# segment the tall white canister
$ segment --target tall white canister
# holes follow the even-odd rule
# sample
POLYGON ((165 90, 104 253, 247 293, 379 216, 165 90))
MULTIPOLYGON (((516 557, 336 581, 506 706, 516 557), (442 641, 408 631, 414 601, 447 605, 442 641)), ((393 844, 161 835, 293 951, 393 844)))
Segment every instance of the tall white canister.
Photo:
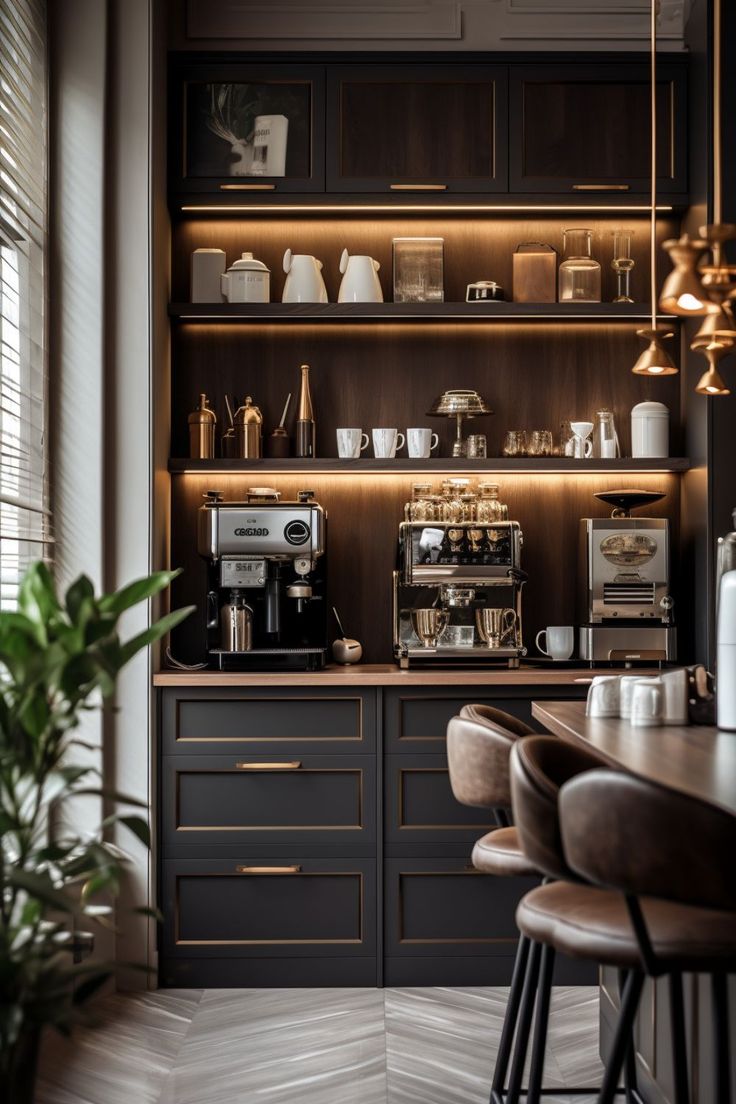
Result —
POLYGON ((669 409, 665 404, 654 401, 645 401, 634 406, 631 413, 632 458, 663 458, 669 456, 669 409))

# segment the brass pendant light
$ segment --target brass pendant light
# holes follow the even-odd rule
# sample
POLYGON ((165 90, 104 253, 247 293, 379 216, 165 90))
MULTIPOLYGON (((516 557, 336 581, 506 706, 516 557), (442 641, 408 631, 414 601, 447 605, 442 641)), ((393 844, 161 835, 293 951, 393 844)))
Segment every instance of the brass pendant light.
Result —
POLYGON ((657 324, 657 303, 656 299, 657 277, 657 235, 656 194, 657 166, 656 161, 657 139, 656 91, 657 9, 657 0, 651 0, 650 11, 650 77, 651 93, 650 98, 651 184, 650 207, 650 280, 651 302, 651 327, 636 331, 638 336, 648 341, 649 345, 639 357, 631 370, 635 375, 660 376, 676 374, 678 369, 661 343, 674 335, 672 329, 657 324))
POLYGON ((668 253, 675 267, 666 279, 660 295, 659 304, 662 310, 684 317, 703 316, 717 311, 717 306, 708 299, 697 270, 697 263, 708 247, 708 241, 697 239, 690 239, 686 233, 678 239, 669 239, 663 243, 663 247, 668 253))
POLYGON ((696 393, 712 397, 729 395, 730 391, 718 370, 718 365, 721 359, 731 351, 732 343, 725 344, 712 340, 706 343, 700 344, 693 343, 692 348, 706 357, 709 366, 707 370, 701 377, 695 389, 696 393))

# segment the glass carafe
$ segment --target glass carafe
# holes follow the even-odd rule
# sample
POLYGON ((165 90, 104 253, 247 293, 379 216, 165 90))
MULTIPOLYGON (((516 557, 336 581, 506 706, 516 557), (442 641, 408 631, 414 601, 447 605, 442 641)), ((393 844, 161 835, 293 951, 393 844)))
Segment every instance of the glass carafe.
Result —
POLYGON ((612 459, 620 456, 620 448, 618 435, 615 426, 614 412, 603 409, 595 413, 594 423, 592 435, 592 456, 598 458, 612 459))
POLYGON ((559 268, 559 301, 594 302, 601 302, 601 265, 592 258, 592 231, 588 229, 568 229, 563 232, 563 244, 564 258, 559 268))

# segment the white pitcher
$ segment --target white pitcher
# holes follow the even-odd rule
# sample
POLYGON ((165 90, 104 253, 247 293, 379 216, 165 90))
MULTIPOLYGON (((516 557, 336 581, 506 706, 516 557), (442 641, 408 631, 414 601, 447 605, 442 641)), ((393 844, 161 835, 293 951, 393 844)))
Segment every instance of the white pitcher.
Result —
POLYGON ((377 273, 380 267, 380 263, 369 256, 349 255, 348 250, 344 249, 341 256, 339 267, 343 275, 338 296, 338 302, 383 302, 383 295, 380 282, 377 273))
POLYGON ((282 297, 282 303, 328 303, 327 291, 321 272, 323 265, 318 259, 310 255, 294 255, 291 250, 287 249, 284 254, 283 263, 284 270, 287 274, 282 297))

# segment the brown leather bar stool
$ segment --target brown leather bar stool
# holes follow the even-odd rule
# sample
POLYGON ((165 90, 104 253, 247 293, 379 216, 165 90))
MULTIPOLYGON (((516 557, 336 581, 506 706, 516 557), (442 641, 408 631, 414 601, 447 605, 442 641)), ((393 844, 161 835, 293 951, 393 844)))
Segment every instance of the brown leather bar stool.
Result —
POLYGON ((596 901, 575 901, 574 887, 563 887, 556 901, 549 898, 553 885, 533 891, 523 911, 536 914, 536 922, 525 925, 539 936, 544 927, 559 948, 579 947, 583 927, 586 955, 631 970, 599 1102, 607 1104, 621 1067, 623 1051, 635 1017, 645 975, 654 978, 669 974, 676 1104, 687 1104, 689 1088, 682 985, 683 972, 711 974, 714 1021, 714 1102, 728 1104, 731 1100, 727 975, 736 971, 736 879, 733 872, 736 849, 736 817, 701 801, 634 776, 608 770, 583 774, 563 787, 559 802, 563 846, 571 867, 598 887, 596 901))
MULTIPOLYGON (((491 809, 498 827, 480 838, 473 848, 472 863, 479 871, 498 876, 541 876, 524 855, 516 829, 510 823, 509 811, 511 804, 509 761, 511 750, 516 741, 533 733, 530 727, 510 714, 490 706, 470 704, 463 707, 459 716, 450 719, 447 731, 447 750, 450 780, 454 796, 461 804, 491 809)), ((504 1099, 506 1080, 530 956, 531 942, 522 934, 518 943, 511 985, 491 1088, 491 1104, 499 1104, 504 1099)))
MULTIPOLYGON (((632 1031, 645 973, 655 976, 670 972, 677 1104, 687 1104, 688 1093, 681 977, 682 970, 724 970, 736 961, 736 915, 713 908, 736 907, 736 886, 726 886, 729 856, 736 843, 736 820, 723 813, 703 807, 716 814, 720 833, 728 822, 728 835, 720 837, 719 876, 725 887, 708 897, 700 880, 690 899, 711 905, 710 910, 652 899, 668 884, 663 877, 670 865, 686 883, 694 866, 710 867, 709 853, 716 844, 714 832, 694 832, 689 808, 671 807, 672 825, 664 816, 652 817, 651 784, 594 764, 592 770, 579 770, 584 751, 550 737, 534 737, 515 746, 511 758, 511 790, 520 839, 529 858, 552 877, 562 879, 542 885, 525 896, 517 909, 517 925, 527 937, 544 945, 548 962, 556 951, 618 968, 625 977, 621 1013, 598 1104, 611 1104, 624 1062, 628 1100, 636 1099, 632 1031), (638 872, 635 886, 625 898, 629 866, 638 872), (628 800, 614 800, 615 815, 609 810, 614 794, 627 793, 628 800), (653 896, 640 901, 636 895, 646 890, 653 896), (674 835, 661 847, 671 825, 674 835), (617 883, 617 891, 598 887, 617 883), (645 787, 637 796, 631 785, 645 787)), ((530 1090, 541 1082, 549 1005, 548 990, 551 972, 542 970, 530 1074, 530 1090)), ((720 1084, 727 1087, 717 1098, 719 1104, 729 1101, 724 1060, 724 1028, 720 1026, 720 1084)), ((718 999, 723 1006, 723 986, 721 982, 718 999)), ((668 799, 676 795, 660 790, 668 799)))

